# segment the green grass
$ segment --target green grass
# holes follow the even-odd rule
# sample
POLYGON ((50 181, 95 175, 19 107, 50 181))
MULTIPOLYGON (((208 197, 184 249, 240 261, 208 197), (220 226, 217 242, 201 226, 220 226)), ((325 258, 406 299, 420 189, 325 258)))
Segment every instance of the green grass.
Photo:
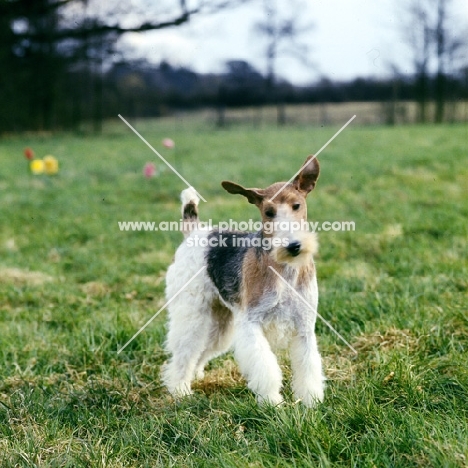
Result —
MULTIPOLYGON (((0 141, 0 354, 0 466, 103 467, 195 467, 294 466, 349 467, 462 467, 468 464, 468 363, 467 267, 468 175, 466 126, 420 126, 390 128, 349 126, 320 156, 322 171, 316 191, 309 197, 309 219, 321 221, 354 220, 356 232, 321 232, 317 264, 321 312, 360 352, 355 356, 320 322, 317 328, 328 381, 325 402, 312 411, 294 402, 290 391, 288 367, 284 359, 286 404, 282 408, 258 407, 229 355, 211 362, 204 381, 197 383, 195 396, 175 403, 160 384, 159 371, 166 356, 162 348, 165 332, 163 313, 118 356, 117 351, 164 303, 164 274, 181 239, 180 232, 119 232, 118 220, 179 220, 179 194, 185 185, 167 169, 150 181, 141 176, 144 163, 154 159, 150 150, 119 121, 98 138, 68 135, 11 137, 0 141), (60 175, 51 179, 28 176, 22 150, 31 145, 38 155, 53 154, 61 163, 60 175)), ((270 127, 254 130, 240 127, 215 133, 201 122, 150 122, 135 122, 142 134, 159 149, 162 137, 170 136, 177 142, 176 152, 162 152, 208 200, 200 206, 202 219, 257 219, 256 208, 222 190, 220 180, 229 179, 244 185, 262 187, 290 177, 308 154, 320 148, 338 128, 270 127)))

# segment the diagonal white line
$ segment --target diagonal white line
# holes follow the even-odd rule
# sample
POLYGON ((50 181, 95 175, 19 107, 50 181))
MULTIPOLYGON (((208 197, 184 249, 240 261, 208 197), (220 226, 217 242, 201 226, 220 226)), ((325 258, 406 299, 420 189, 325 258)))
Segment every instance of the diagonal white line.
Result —
POLYGON ((272 266, 268 266, 290 289, 290 290, 294 292, 298 298, 313 311, 346 345, 357 355, 358 353, 340 333, 326 320, 307 302, 305 298, 294 289, 272 266))
MULTIPOLYGON (((165 159, 146 139, 126 120, 118 113, 118 117, 138 136, 157 156, 177 175, 189 188, 193 188, 185 178, 165 159)), ((206 199, 197 191, 196 191, 199 197, 206 203, 206 199)))
POLYGON ((121 349, 116 352, 119 354, 139 335, 158 315, 188 286, 207 266, 203 266, 189 281, 185 283, 179 291, 170 299, 153 315, 151 319, 146 322, 145 325, 140 328, 133 336, 121 349))
POLYGON ((275 197, 285 189, 287 185, 289 185, 300 172, 306 167, 338 136, 356 117, 355 114, 346 124, 342 126, 340 130, 335 133, 334 136, 327 141, 312 158, 293 175, 288 182, 283 185, 283 187, 274 194, 269 201, 272 202, 275 197))

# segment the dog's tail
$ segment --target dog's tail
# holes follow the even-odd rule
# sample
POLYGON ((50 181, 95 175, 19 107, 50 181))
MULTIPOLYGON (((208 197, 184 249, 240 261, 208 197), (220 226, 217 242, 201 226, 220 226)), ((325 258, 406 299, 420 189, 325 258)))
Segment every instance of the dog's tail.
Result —
POLYGON ((199 198, 194 188, 190 186, 190 188, 183 190, 181 194, 182 208, 182 230, 186 238, 189 234, 190 236, 191 231, 197 229, 199 221, 198 214, 198 210, 199 198))

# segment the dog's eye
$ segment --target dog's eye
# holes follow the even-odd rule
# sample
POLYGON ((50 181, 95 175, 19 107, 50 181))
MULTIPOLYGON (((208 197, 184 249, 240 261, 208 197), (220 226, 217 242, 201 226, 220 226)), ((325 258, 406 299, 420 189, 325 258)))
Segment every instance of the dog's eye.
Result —
POLYGON ((265 211, 265 215, 270 218, 272 218, 276 215, 275 214, 274 210, 270 209, 268 209, 265 211))
POLYGON ((301 206, 300 203, 295 203, 294 205, 293 203, 292 209, 295 211, 297 211, 300 207, 301 206))

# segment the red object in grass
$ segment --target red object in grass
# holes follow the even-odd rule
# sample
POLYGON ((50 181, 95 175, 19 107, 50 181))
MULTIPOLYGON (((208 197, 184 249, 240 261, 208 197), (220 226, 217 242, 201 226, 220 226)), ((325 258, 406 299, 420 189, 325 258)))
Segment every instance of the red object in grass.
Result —
POLYGON ((175 147, 175 143, 172 139, 168 138, 164 138, 166 139, 163 139, 162 143, 164 147, 171 149, 175 147))
POLYGON ((26 158, 26 159, 30 160, 34 159, 34 153, 32 149, 28 147, 27 146, 24 150, 24 154, 26 158))
POLYGON ((143 171, 143 173, 146 178, 150 178, 156 175, 156 167, 154 163, 149 162, 145 164, 143 171))

